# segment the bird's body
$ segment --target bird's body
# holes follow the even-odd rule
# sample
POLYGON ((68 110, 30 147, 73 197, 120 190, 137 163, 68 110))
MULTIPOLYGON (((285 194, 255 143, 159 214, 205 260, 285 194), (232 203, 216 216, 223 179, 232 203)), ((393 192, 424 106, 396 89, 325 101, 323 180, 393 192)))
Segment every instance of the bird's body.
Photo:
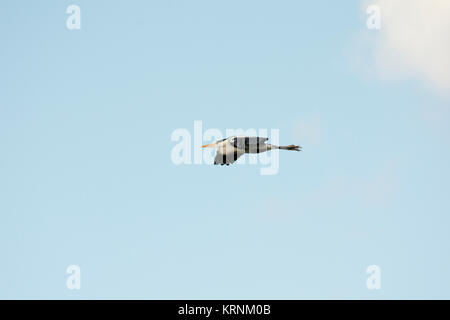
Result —
POLYGON ((270 150, 277 149, 300 151, 301 147, 293 145, 285 146, 278 146, 269 144, 265 144, 268 138, 239 136, 234 136, 217 141, 213 143, 202 146, 203 147, 217 147, 217 152, 214 160, 214 164, 227 165, 231 164, 237 160, 241 156, 246 153, 255 154, 265 152, 270 150))

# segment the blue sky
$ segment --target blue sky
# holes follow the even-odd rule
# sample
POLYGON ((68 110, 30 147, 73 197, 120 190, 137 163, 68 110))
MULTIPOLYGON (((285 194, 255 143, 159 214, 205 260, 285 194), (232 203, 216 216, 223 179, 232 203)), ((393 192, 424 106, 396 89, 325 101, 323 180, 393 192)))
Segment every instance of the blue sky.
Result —
POLYGON ((0 253, 0 298, 81 299, 121 298, 130 299, 316 299, 346 299, 450 298, 449 169, 449 100, 444 90, 433 90, 419 72, 392 80, 371 74, 377 66, 361 35, 372 41, 383 41, 383 31, 367 30, 363 1, 169 1, 2 1, 0 13, 0 149, 0 253), (261 176, 258 165, 213 166, 209 165, 174 165, 171 160, 171 133, 178 128, 193 130, 194 120, 202 120, 204 128, 279 129, 281 144, 301 144, 303 153, 281 153, 278 175, 261 176), (73 3, 81 7, 81 30, 66 29, 66 8, 73 3), (81 267, 81 290, 66 289, 66 268, 73 264, 81 267), (366 268, 374 264, 381 268, 381 290, 366 289, 366 268))

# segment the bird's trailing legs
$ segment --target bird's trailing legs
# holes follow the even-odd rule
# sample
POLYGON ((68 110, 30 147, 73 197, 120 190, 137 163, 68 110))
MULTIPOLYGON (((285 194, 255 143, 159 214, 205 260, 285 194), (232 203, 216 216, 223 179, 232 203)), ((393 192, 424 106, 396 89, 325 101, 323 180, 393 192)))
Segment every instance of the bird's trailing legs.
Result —
POLYGON ((303 149, 299 146, 294 145, 282 146, 276 146, 272 145, 273 147, 277 149, 288 150, 296 151, 300 151, 303 149))

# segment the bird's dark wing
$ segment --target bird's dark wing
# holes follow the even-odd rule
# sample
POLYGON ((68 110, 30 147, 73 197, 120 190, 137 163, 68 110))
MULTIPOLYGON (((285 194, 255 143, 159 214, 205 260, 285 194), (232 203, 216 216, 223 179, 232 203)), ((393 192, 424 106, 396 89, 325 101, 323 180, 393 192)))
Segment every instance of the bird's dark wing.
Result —
POLYGON ((222 153, 219 149, 217 152, 214 160, 214 164, 216 165, 220 164, 221 165, 228 165, 234 163, 238 158, 244 154, 245 153, 240 150, 232 148, 229 148, 231 152, 226 153, 222 153))
POLYGON ((260 145, 264 144, 268 139, 269 138, 255 137, 235 137, 232 142, 233 146, 237 148, 242 150, 255 149, 260 145))

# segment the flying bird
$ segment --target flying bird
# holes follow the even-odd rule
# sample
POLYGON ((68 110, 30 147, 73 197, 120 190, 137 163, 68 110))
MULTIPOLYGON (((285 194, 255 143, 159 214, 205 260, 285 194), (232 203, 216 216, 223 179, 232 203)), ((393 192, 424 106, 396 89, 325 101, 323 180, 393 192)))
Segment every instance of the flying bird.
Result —
POLYGON ((217 148, 216 155, 214 161, 214 165, 228 165, 233 163, 241 156, 246 153, 256 154, 276 149, 286 150, 301 151, 301 147, 296 145, 280 146, 265 143, 269 138, 240 136, 232 136, 209 144, 203 145, 202 148, 211 147, 217 148))

